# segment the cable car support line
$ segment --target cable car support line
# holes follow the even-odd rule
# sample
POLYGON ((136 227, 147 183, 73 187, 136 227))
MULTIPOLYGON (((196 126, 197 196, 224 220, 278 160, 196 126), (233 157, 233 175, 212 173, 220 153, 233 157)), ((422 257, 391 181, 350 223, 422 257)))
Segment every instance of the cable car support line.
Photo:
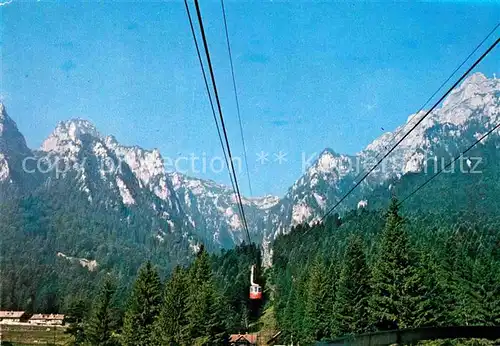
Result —
POLYGON ((479 143, 500 127, 500 123, 499 123, 491 129, 482 136, 464 151, 459 155, 457 156, 445 166, 439 170, 421 185, 413 191, 401 201, 398 205, 399 206, 401 205, 407 200, 428 184, 431 181, 439 175, 446 169, 449 167, 479 143))
MULTIPOLYGON (((251 240, 242 201, 239 187, 233 161, 229 142, 226 128, 215 79, 213 68, 211 61, 208 45, 202 19, 200 8, 198 0, 194 0, 203 43, 210 74, 215 97, 221 123, 228 154, 229 158, 230 167, 234 180, 235 193, 237 196, 245 230, 248 238, 249 244, 251 244, 251 240)), ((262 287, 258 284, 254 282, 255 264, 251 266, 250 288, 249 299, 257 301, 262 299, 262 287)), ((234 74, 233 76, 233 82, 234 80, 234 74)))
POLYGON ((223 115, 222 109, 216 85, 214 73, 207 42, 205 31, 203 25, 202 18, 200 10, 199 2, 200 1, 196 0, 194 1, 198 18, 202 39, 207 60, 208 65, 217 106, 221 123, 226 146, 229 159, 230 168, 233 175, 237 198, 241 209, 244 227, 248 238, 249 244, 251 244, 251 240, 245 215, 239 187, 235 170, 231 151, 226 128, 224 120, 223 115))
MULTIPOLYGON (((222 137, 213 102, 212 97, 210 92, 210 88, 208 83, 204 66, 195 32, 193 23, 188 4, 187 0, 184 0, 186 10, 189 21, 190 26, 193 39, 195 44, 196 50, 202 73, 204 81, 205 86, 209 100, 214 121, 216 126, 217 132, 225 161, 228 168, 229 166, 228 158, 227 156, 225 146, 222 137)), ((231 184, 233 191, 236 191, 232 175, 230 171, 228 171, 231 184)), ((243 218, 240 205, 238 203, 238 213, 240 216, 240 218, 243 218)))
POLYGON ((356 183, 327 213, 325 213, 320 222, 325 221, 323 220, 354 191, 368 176, 372 172, 379 166, 382 161, 386 158, 398 147, 400 143, 408 137, 410 133, 414 131, 416 127, 422 123, 443 100, 457 87, 478 64, 495 48, 500 41, 500 37, 467 69, 467 70, 443 95, 426 113, 402 138, 398 140, 394 146, 363 176, 361 180, 356 183))
MULTIPOLYGON (((187 0, 184 0, 185 5, 187 14, 189 20, 191 31, 195 45, 199 62, 201 68, 204 81, 211 108, 214 121, 216 126, 217 132, 223 152, 226 164, 229 166, 226 152, 223 140, 221 134, 220 129, 215 112, 215 110, 208 83, 203 63, 199 49, 198 43, 194 29, 192 19, 188 5, 187 0)), ((234 191, 234 184, 231 173, 229 177, 234 191)))
MULTIPOLYGON (((498 22, 495 26, 487 35, 468 55, 454 70, 448 77, 445 81, 443 81, 436 91, 431 95, 419 109, 415 114, 418 115, 437 94, 465 64, 479 49, 498 28, 500 25, 498 22)), ((388 143, 392 143, 398 136, 401 133, 416 119, 419 117, 415 116, 409 122, 405 124, 396 132, 392 136, 388 143)), ((362 175, 364 171, 363 169, 355 178, 353 182, 357 182, 362 175)), ((379 158, 383 151, 381 151, 375 156, 375 160, 379 158)), ((387 149, 387 146, 384 148, 387 149)))
POLYGON ((241 115, 239 101, 236 84, 235 77, 234 68, 229 37, 228 30, 227 21, 224 3, 224 0, 221 0, 222 11, 223 15, 224 23, 225 33, 230 64, 232 77, 232 81, 235 98, 237 113, 239 124, 240 133, 242 141, 243 148, 245 160, 245 164, 249 188, 250 196, 253 196, 252 187, 251 183, 248 163, 248 159, 241 118, 241 115))

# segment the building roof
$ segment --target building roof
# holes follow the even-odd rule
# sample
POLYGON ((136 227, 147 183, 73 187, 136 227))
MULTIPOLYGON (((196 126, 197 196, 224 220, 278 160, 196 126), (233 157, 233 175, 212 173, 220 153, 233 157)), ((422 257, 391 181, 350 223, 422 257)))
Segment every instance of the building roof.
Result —
POLYGON ((35 314, 29 319, 32 320, 62 320, 64 319, 64 315, 62 314, 35 314))
POLYGON ((26 313, 23 311, 0 311, 0 318, 10 318, 15 319, 20 318, 26 313))
POLYGON ((232 334, 230 337, 229 342, 247 341, 248 342, 252 344, 256 344, 257 340, 257 334, 232 334))
POLYGON ((276 342, 281 335, 282 333, 282 331, 279 331, 273 335, 267 342, 268 345, 273 344, 276 342))

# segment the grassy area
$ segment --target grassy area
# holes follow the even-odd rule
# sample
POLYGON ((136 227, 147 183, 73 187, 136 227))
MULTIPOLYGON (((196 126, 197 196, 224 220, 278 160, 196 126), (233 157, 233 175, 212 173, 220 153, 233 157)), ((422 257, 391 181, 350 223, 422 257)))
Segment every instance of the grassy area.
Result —
POLYGON ((67 345, 71 337, 64 333, 65 329, 64 327, 35 326, 13 325, 0 325, 2 345, 9 345, 9 344, 17 346, 40 345, 67 345))
POLYGON ((275 307, 271 306, 264 310, 258 321, 250 325, 250 333, 258 333, 257 345, 266 345, 266 342, 278 331, 277 328, 274 312, 274 308, 275 307))

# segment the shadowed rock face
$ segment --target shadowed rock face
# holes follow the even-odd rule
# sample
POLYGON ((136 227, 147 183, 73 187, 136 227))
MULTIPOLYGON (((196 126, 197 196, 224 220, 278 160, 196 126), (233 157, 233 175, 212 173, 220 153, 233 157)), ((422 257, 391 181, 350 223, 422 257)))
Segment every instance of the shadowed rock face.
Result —
POLYGON ((36 182, 40 178, 34 169, 36 165, 34 160, 29 160, 33 155, 32 151, 28 148, 24 137, 19 131, 15 122, 9 117, 3 104, 0 104, 0 193, 0 200, 15 191, 28 191, 35 186, 36 182), (33 172, 33 174, 27 173, 28 171, 33 172))

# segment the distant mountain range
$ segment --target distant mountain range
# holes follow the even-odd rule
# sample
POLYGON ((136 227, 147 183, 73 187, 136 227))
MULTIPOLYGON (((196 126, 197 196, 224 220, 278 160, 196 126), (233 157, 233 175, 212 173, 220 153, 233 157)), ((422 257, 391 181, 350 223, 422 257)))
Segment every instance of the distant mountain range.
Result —
MULTIPOLYGON (((90 210, 97 212, 140 211, 151 223, 148 233, 142 236, 162 241, 167 233, 176 235, 194 249, 202 242, 213 249, 229 247, 246 240, 242 222, 238 214, 236 200, 231 188, 214 182, 167 171, 159 151, 121 145, 114 137, 102 135, 89 121, 78 119, 61 122, 37 150, 30 149, 15 123, 7 114, 4 105, 0 105, 0 201, 36 192, 40 194, 60 186, 60 182, 77 190, 90 210)), ((461 151, 500 121, 500 80, 477 73, 468 78, 446 98, 443 104, 418 126, 384 162, 380 169, 373 172, 340 207, 339 211, 360 207, 370 207, 374 202, 371 196, 380 188, 388 189, 405 176, 424 171, 431 159, 449 158, 461 151)), ((408 116, 408 121, 393 132, 385 133, 356 155, 344 155, 327 148, 298 180, 291 186, 283 197, 267 196, 256 198, 242 198, 252 239, 262 243, 265 253, 269 253, 269 244, 279 234, 300 223, 314 223, 355 184, 360 172, 370 167, 400 138, 424 112, 408 116)), ((64 189, 59 189, 53 193, 64 195, 64 189)), ((497 131, 487 139, 500 137, 497 131)), ((76 257, 85 257, 81 253, 70 253, 76 257)))

